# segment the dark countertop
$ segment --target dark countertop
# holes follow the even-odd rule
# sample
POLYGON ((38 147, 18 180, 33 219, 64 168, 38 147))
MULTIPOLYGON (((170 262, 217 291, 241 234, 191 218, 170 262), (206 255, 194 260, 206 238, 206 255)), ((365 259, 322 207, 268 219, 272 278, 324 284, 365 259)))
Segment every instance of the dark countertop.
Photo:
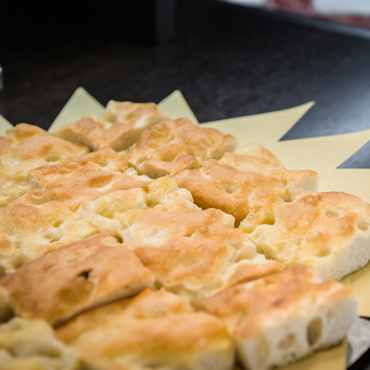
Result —
MULTIPOLYGON (((286 139, 335 134, 370 129, 370 37, 365 33, 360 36, 317 27, 313 24, 283 17, 272 16, 266 13, 223 4, 216 1, 178 0, 175 21, 176 33, 174 38, 165 42, 152 42, 155 26, 152 21, 153 8, 143 0, 140 7, 127 12, 115 10, 114 5, 88 9, 82 13, 74 9, 59 10, 58 17, 42 17, 34 5, 23 19, 11 5, 2 13, 7 14, 8 23, 2 23, 2 37, 0 61, 4 69, 4 87, 0 94, 0 113, 14 124, 27 122, 47 129, 76 88, 82 86, 103 104, 112 99, 142 102, 151 101, 158 102, 177 89, 181 91, 200 122, 209 121, 284 109, 312 101, 317 103, 287 135, 286 139), (12 29, 23 29, 20 38, 12 29)), ((342 166, 347 167, 370 168, 370 145, 368 144, 342 166)), ((359 368, 365 369, 370 360, 369 355, 359 368)))

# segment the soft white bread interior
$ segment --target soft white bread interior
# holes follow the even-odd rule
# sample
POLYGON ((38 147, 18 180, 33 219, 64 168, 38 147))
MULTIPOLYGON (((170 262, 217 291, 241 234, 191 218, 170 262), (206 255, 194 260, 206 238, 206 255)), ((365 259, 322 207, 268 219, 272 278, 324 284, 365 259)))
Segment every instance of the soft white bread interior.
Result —
POLYGON ((212 297, 195 302, 197 307, 217 316, 225 321, 237 345, 238 356, 246 369, 255 370, 265 370, 280 366, 286 365, 305 357, 320 349, 332 346, 343 340, 357 316, 357 302, 349 288, 335 281, 321 282, 311 269, 303 265, 296 265, 279 272, 247 283, 236 285, 212 297))

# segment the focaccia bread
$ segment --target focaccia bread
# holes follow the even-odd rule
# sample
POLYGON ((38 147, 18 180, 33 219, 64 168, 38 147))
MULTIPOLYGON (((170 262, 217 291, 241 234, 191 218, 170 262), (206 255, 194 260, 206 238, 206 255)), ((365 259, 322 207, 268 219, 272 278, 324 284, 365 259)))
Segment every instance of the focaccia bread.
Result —
POLYGON ((66 140, 85 145, 94 151, 108 147, 118 151, 126 149, 134 143, 142 132, 153 125, 165 119, 167 115, 160 111, 155 103, 137 103, 125 101, 119 102, 112 100, 107 105, 102 113, 101 117, 95 116, 90 114, 86 114, 76 121, 61 127, 56 130, 56 135, 66 140))
POLYGON ((109 148, 90 153, 57 165, 43 167, 39 167, 29 172, 29 179, 32 190, 28 191, 22 200, 28 202, 38 194, 49 200, 54 200, 61 201, 74 211, 84 202, 89 200, 93 200, 105 194, 118 190, 126 190, 136 188, 146 188, 153 180, 146 176, 140 175, 129 165, 122 155, 109 148))
POLYGON ((332 279, 338 280, 350 273, 366 265, 370 258, 370 205, 356 196, 340 192, 313 192, 302 195, 293 202, 277 204, 268 212, 259 212, 249 216, 240 224, 240 228, 255 242, 259 251, 267 256, 288 266, 298 263, 306 264, 311 267, 323 280, 332 279))
MULTIPOLYGON (((99 308, 100 314, 93 314, 89 311, 76 318, 72 325, 73 334, 70 338, 76 337, 69 344, 78 351, 86 362, 103 370, 120 369, 145 369, 149 368, 164 369, 200 369, 233 370, 235 348, 232 340, 223 322, 212 315, 202 312, 197 312, 179 297, 168 292, 147 290, 134 298, 120 314, 116 308, 114 317, 108 314, 108 318, 104 320, 104 313, 107 307, 99 308), (90 323, 93 318, 97 324, 92 328, 90 323)), ((69 323, 66 328, 60 327, 67 335, 69 323)))
POLYGON ((0 325, 0 370, 83 370, 82 363, 79 353, 56 338, 55 333, 50 325, 42 320, 28 320, 16 317, 4 324, 0 325))
POLYGON ((195 303, 196 307, 214 315, 224 321, 236 343, 238 355, 246 369, 253 370, 267 370, 275 367, 289 364, 309 355, 321 348, 326 348, 336 344, 342 340, 357 317, 357 302, 352 295, 350 289, 333 280, 321 282, 311 269, 303 265, 294 265, 275 274, 232 287, 212 297, 201 300, 195 303))
POLYGON ((25 195, 26 200, 21 198, 0 209, 0 267, 3 273, 11 273, 25 263, 40 257, 46 253, 65 245, 102 231, 108 232, 117 238, 121 238, 122 229, 128 226, 126 219, 133 223, 133 214, 138 209, 149 209, 157 205, 165 206, 174 210, 178 208, 188 211, 199 211, 198 207, 193 203, 191 195, 187 190, 179 188, 174 180, 165 177, 152 182, 145 191, 142 187, 126 190, 117 190, 101 196, 96 199, 83 202, 76 211, 72 210, 67 203, 48 199, 48 194, 41 191, 36 193, 32 192, 25 195))
POLYGON ((191 301, 209 296, 226 287, 241 281, 250 280, 280 270, 284 266, 276 262, 266 260, 264 256, 257 252, 254 244, 244 235, 242 231, 229 225, 218 223, 214 223, 209 225, 198 227, 184 233, 177 229, 175 233, 166 234, 159 231, 149 236, 139 233, 128 240, 124 245, 132 250, 153 273, 161 286, 191 301))
POLYGON ((264 176, 270 176, 275 178, 285 185, 287 193, 288 201, 292 201, 303 193, 305 193, 318 190, 318 173, 312 170, 287 170, 276 158, 272 153, 268 154, 268 149, 255 143, 252 143, 243 147, 244 151, 249 154, 240 154, 233 152, 228 152, 224 154, 219 163, 231 166, 232 167, 239 171, 246 172, 258 173, 264 176))
POLYGON ((189 313, 193 311, 192 305, 186 300, 175 294, 167 292, 165 289, 154 289, 148 288, 134 297, 125 298, 108 304, 96 307, 81 313, 62 325, 55 328, 56 337, 68 345, 76 341, 79 337, 102 324, 114 319, 118 316, 122 316, 126 319, 154 318, 164 316, 170 314, 176 314, 189 313))
POLYGON ((0 319, 20 328, 19 335, 2 338, 2 328, 8 333, 7 327, 0 325, 0 365, 13 370, 21 368, 74 369, 76 359, 84 370, 190 370, 234 370, 238 368, 265 370, 290 363, 321 349, 337 344, 345 337, 356 315, 356 301, 347 287, 330 279, 337 279, 363 266, 370 258, 370 205, 356 197, 342 193, 317 193, 317 172, 308 170, 289 170, 263 145, 254 142, 237 149, 237 138, 215 129, 205 128, 185 118, 167 119, 154 103, 119 102, 111 100, 100 116, 87 113, 77 121, 58 129, 55 135, 31 125, 21 124, 0 139, 0 275, 6 275, 0 279, 0 319), (78 355, 65 364, 64 349, 54 344, 54 335, 78 355), (41 319, 48 329, 36 325, 35 319, 41 319))
POLYGON ((237 144, 237 140, 234 136, 224 134, 218 130, 211 128, 205 128, 200 126, 185 118, 167 120, 153 126, 143 132, 128 153, 126 157, 130 165, 136 168, 140 174, 144 174, 154 178, 171 174, 173 175, 182 170, 188 168, 194 168, 198 167, 205 161, 212 158, 219 159, 225 152, 234 150, 237 144))
POLYGON ((4 206, 25 193, 29 189, 28 175, 28 171, 39 166, 45 166, 57 163, 61 163, 67 160, 84 154, 89 152, 88 148, 59 138, 34 125, 22 123, 17 125, 12 129, 8 131, 7 136, 0 136, 0 206, 4 206))
POLYGON ((6 206, 0 208, 0 276, 6 273, 10 273, 14 271, 25 263, 40 257, 45 254, 64 245, 97 233, 99 230, 87 219, 82 219, 61 202, 53 201, 46 202, 42 199, 41 204, 37 204, 37 199, 35 199, 33 204, 28 204, 13 202, 6 206))
POLYGON ((190 235, 198 228, 204 225, 215 224, 225 224, 233 226, 235 221, 233 217, 217 209, 203 210, 194 204, 190 193, 185 189, 179 188, 173 178, 163 177, 152 182, 146 191, 140 188, 123 191, 116 191, 102 196, 95 200, 83 203, 76 213, 80 220, 86 220, 100 231, 107 231, 125 242, 133 238, 140 240, 154 240, 158 238, 165 238, 169 235, 190 235))
MULTIPOLYGON (((135 294, 148 287, 152 287, 154 283, 154 276, 141 262, 135 254, 120 243, 108 233, 100 233, 96 235, 76 242, 53 251, 39 258, 24 265, 15 272, 0 279, 1 294, 5 295, 7 299, 7 304, 16 316, 28 319, 42 319, 53 325, 58 325, 84 310, 135 294)), ((6 299, 0 299, 1 303, 6 303, 6 299)), ((6 310, 0 306, 0 312, 6 310)))
POLYGON ((229 214, 234 216, 238 224, 250 213, 257 212, 260 208, 269 207, 276 202, 284 201, 288 200, 287 192, 284 183, 280 182, 277 178, 271 176, 267 176, 254 172, 241 172, 230 166, 222 164, 215 160, 208 160, 202 167, 194 169, 186 169, 176 174, 175 178, 180 187, 188 189, 191 193, 196 204, 201 208, 206 209, 211 207, 220 209, 229 214))

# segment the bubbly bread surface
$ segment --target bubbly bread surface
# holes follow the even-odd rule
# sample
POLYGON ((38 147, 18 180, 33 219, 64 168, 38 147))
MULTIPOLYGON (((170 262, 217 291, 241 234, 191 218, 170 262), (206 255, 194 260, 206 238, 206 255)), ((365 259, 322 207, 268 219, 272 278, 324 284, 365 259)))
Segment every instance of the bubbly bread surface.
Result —
MULTIPOLYGON (((187 216, 188 211, 196 212, 201 210, 193 203, 191 195, 187 190, 179 188, 174 180, 170 178, 164 177, 154 181, 145 189, 141 187, 125 190, 113 190, 94 199, 88 199, 79 204, 77 209, 71 206, 71 202, 66 202, 50 199, 44 191, 31 192, 4 207, 0 207, 0 265, 3 274, 12 272, 27 262, 38 258, 51 251, 99 232, 108 232, 119 239, 133 223, 141 209, 155 214, 158 210, 158 216, 168 210, 167 221, 169 213, 187 216), (152 207, 157 207, 153 212, 152 207)), ((232 218, 215 209, 207 219, 211 219, 213 214, 218 215, 215 221, 226 217, 229 222, 234 222, 232 218)), ((89 195, 88 188, 84 198, 96 198, 89 195)), ((177 223, 167 223, 168 227, 176 227, 177 223)), ((199 220, 206 215, 198 214, 199 220)), ((74 192, 69 199, 74 200, 74 192)), ((153 222, 157 221, 154 215, 153 222)))
POLYGON ((109 233, 100 233, 96 235, 76 242, 53 251, 39 258, 24 265, 15 272, 0 280, 1 287, 5 289, 8 300, 8 304, 13 312, 18 316, 30 319, 43 319, 51 324, 56 325, 85 310, 101 304, 136 294, 148 286, 153 286, 154 280, 153 274, 144 266, 134 253, 120 244, 109 233))
POLYGON ((173 175, 182 170, 188 168, 194 168, 198 167, 205 161, 212 158, 219 159, 225 152, 234 150, 237 144, 237 140, 234 136, 225 134, 217 130, 210 128, 204 128, 195 124, 190 120, 182 118, 165 121, 155 125, 141 134, 137 141, 128 152, 127 159, 130 164, 137 169, 140 174, 145 174, 153 178, 171 174, 173 175))
POLYGON ((293 202, 289 203, 276 204, 269 213, 263 212, 254 214, 248 217, 240 224, 240 228, 256 243, 258 250, 267 256, 288 266, 298 263, 302 263, 312 267, 322 279, 334 279, 338 280, 350 273, 364 266, 370 260, 370 205, 359 198, 349 194, 338 192, 314 192, 303 194, 293 202))
POLYGON ((220 163, 228 165, 239 171, 257 173, 266 176, 270 176, 277 179, 285 185, 288 200, 292 201, 303 193, 318 191, 318 173, 312 170, 288 170, 275 159, 274 155, 261 145, 254 143, 253 142, 247 150, 248 146, 244 146, 246 154, 240 154, 233 152, 226 152, 220 160, 220 163))
MULTIPOLYGON (((114 314, 105 319, 105 312, 109 311, 109 307, 98 308, 99 313, 90 311, 77 318, 79 325, 73 326, 77 321, 68 324, 74 333, 73 339, 69 344, 81 353, 83 358, 89 363, 98 365, 104 369, 132 367, 140 368, 153 367, 163 369, 181 368, 188 369, 233 369, 235 347, 224 323, 212 315, 202 312, 196 312, 184 299, 165 291, 158 291, 146 290, 137 296, 122 309, 121 313, 115 302, 114 314), (97 320, 96 325, 92 329, 90 316, 97 320)), ((68 334, 68 329, 61 326, 59 336, 63 329, 64 335, 68 334)))
POLYGON ((118 151, 124 150, 134 144, 138 137, 144 130, 165 119, 165 114, 158 110, 156 103, 118 102, 113 100, 108 102, 101 116, 97 117, 90 114, 85 115, 75 122, 60 127, 56 132, 57 136, 75 143, 80 143, 88 147, 94 151, 108 147, 118 151))
POLYGON ((189 190, 194 198, 194 202, 202 208, 206 209, 211 207, 220 209, 229 214, 234 216, 238 224, 251 213, 255 213, 262 208, 270 207, 273 203, 288 199, 286 189, 283 183, 274 177, 262 175, 255 172, 241 172, 230 166, 218 163, 216 160, 208 160, 202 167, 194 169, 186 169, 176 174, 175 178, 179 185, 189 190))
POLYGON ((29 180, 32 186, 35 190, 29 192, 29 196, 33 197, 37 194, 42 193, 43 195, 48 194, 48 199, 60 201, 69 206, 71 209, 76 210, 83 202, 96 199, 102 195, 119 190, 126 190, 136 188, 146 188, 152 180, 146 176, 139 176, 135 170, 129 167, 127 162, 124 157, 111 149, 107 148, 72 159, 60 164, 44 167, 39 167, 29 172, 29 180))
POLYGON ((42 166, 47 166, 57 163, 61 163, 67 160, 84 154, 89 152, 88 148, 59 138, 36 126, 24 123, 20 123, 7 133, 9 135, 0 137, 0 206, 4 206, 23 195, 30 187, 28 179, 28 172, 33 169, 42 166))
POLYGON ((201 226, 186 233, 176 232, 165 236, 157 231, 156 236, 133 237, 123 244, 131 249, 149 269, 153 272, 161 286, 168 290, 185 297, 190 301, 211 295, 222 289, 237 282, 255 278, 265 274, 275 272, 283 266, 273 261, 266 260, 264 256, 257 253, 255 246, 240 230, 226 224, 213 223, 209 225, 201 226))
POLYGON ((8 322, 0 325, 0 370, 83 370, 82 363, 79 353, 56 338, 56 336, 51 326, 42 320, 28 320, 17 317, 12 319, 8 322))
POLYGON ((14 202, 4 207, 0 208, 0 272, 10 273, 14 271, 25 263, 40 257, 45 254, 64 245, 97 233, 99 231, 88 219, 80 218, 65 205, 61 202, 54 201, 51 201, 40 204, 27 204, 14 202))

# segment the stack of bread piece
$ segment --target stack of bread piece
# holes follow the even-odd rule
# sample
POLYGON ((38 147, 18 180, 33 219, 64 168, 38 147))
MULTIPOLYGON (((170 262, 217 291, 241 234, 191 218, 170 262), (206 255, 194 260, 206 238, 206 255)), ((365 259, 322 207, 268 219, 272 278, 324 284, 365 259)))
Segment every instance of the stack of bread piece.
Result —
POLYGON ((0 321, 0 369, 100 369, 104 370, 195 369, 233 370, 237 367, 260 370, 283 366, 340 343, 346 336, 357 315, 357 302, 349 289, 337 280, 366 265, 370 258, 370 205, 353 195, 335 192, 322 193, 316 188, 319 180, 316 171, 303 169, 287 170, 268 149, 255 142, 240 148, 236 137, 194 123, 185 118, 169 119, 155 104, 110 101, 99 118, 87 113, 77 121, 62 127, 52 134, 30 124, 20 123, 0 140, 0 321))

